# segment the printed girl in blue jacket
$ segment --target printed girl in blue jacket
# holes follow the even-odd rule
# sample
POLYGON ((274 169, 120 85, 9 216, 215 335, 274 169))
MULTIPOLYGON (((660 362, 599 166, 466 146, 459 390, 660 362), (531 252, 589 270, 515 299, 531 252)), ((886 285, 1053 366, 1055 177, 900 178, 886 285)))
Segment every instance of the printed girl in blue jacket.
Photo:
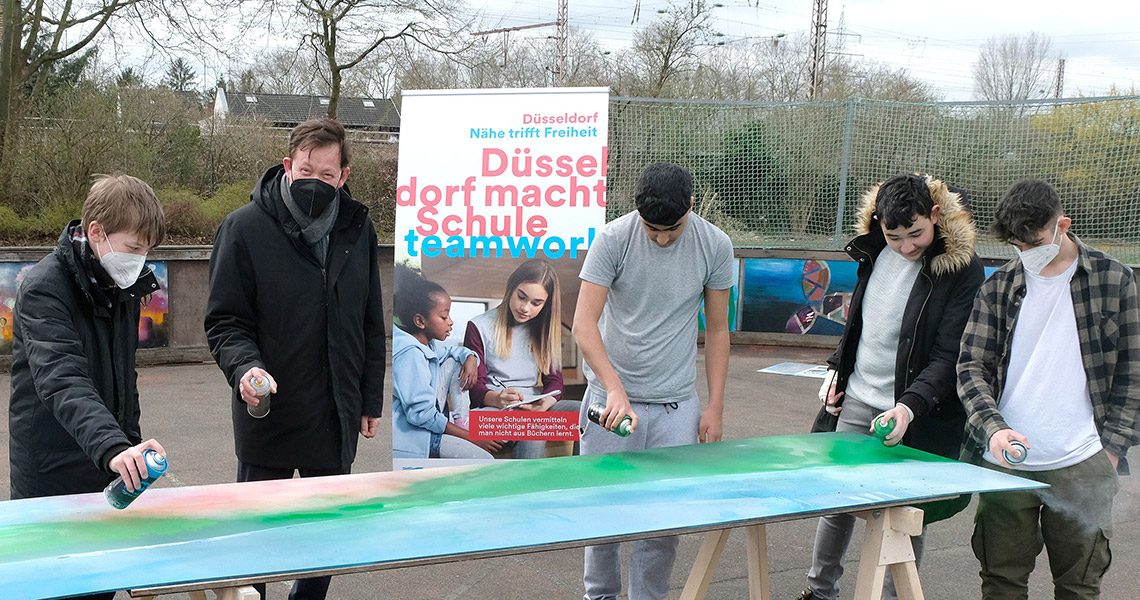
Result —
POLYGON ((493 459, 488 452, 469 440, 467 431, 450 421, 440 408, 436 394, 440 365, 450 358, 461 363, 460 387, 465 390, 470 388, 477 378, 478 358, 471 350, 459 346, 447 347, 439 343, 447 338, 453 326, 450 316, 451 298, 442 287, 423 278, 406 266, 397 265, 395 275, 394 311, 397 322, 393 337, 393 458, 446 458, 493 459))

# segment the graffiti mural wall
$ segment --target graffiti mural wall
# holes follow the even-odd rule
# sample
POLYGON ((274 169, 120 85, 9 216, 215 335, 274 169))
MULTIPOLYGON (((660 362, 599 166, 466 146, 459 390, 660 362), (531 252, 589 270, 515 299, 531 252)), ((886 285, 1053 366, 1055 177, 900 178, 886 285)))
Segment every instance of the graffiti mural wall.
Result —
POLYGON ((855 287, 857 263, 850 261, 829 261, 809 259, 751 258, 744 259, 739 330, 753 332, 823 335, 841 335, 845 325, 850 296, 855 287))
POLYGON ((148 262, 147 266, 153 270, 160 284, 159 290, 143 299, 139 327, 139 348, 160 348, 169 346, 170 333, 168 321, 169 311, 169 276, 166 262, 148 262))
MULTIPOLYGON (((153 269, 160 285, 160 291, 143 298, 139 329, 139 348, 157 348, 169 346, 169 280, 167 264, 163 262, 148 262, 147 266, 153 269)), ((0 354, 12 354, 13 334, 12 323, 17 289, 26 274, 36 263, 28 262, 25 263, 0 263, 0 354)))

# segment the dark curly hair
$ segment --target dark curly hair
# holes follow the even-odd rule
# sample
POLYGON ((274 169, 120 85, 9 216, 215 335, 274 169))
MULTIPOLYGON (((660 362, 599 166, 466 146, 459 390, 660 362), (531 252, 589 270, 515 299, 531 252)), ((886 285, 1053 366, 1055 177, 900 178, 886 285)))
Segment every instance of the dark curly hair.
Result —
POLYGON ((393 309, 396 325, 406 332, 413 335, 422 330, 414 325, 414 318, 417 314, 426 316, 442 299, 448 296, 445 290, 439 285, 423 278, 421 274, 402 263, 396 263, 394 273, 393 309))
POLYGON ((908 228, 912 226, 918 217, 930 217, 934 204, 925 178, 916 174, 906 174, 892 177, 880 186, 876 196, 875 216, 886 229, 894 229, 899 227, 908 228))

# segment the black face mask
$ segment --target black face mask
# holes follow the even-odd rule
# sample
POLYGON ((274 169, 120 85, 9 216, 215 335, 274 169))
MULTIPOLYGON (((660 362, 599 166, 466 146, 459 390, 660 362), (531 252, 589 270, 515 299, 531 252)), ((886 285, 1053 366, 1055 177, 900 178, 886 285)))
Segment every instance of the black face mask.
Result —
POLYGON ((319 179, 295 179, 289 186, 290 193, 295 203, 312 218, 320 215, 328 205, 338 197, 339 190, 319 179))

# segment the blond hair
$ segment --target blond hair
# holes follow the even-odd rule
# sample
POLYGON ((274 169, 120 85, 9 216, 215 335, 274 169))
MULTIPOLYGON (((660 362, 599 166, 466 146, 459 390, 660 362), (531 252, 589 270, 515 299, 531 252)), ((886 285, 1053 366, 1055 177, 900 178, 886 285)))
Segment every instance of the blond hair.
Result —
POLYGON ((538 315, 524 324, 529 329, 531 340, 531 351, 539 371, 544 377, 561 370, 561 315, 560 288, 556 272, 550 263, 542 259, 531 259, 519 266, 508 279, 503 301, 493 322, 492 329, 495 340, 497 357, 505 359, 510 355, 513 327, 517 325, 509 306, 509 302, 517 287, 524 283, 535 283, 541 285, 548 294, 547 301, 538 315))
POLYGON ((106 235, 122 232, 137 234, 152 247, 157 246, 165 237, 166 229, 163 211, 152 188, 142 180, 125 174, 111 175, 96 175, 82 209, 82 222, 85 232, 92 221, 98 222, 106 235))

